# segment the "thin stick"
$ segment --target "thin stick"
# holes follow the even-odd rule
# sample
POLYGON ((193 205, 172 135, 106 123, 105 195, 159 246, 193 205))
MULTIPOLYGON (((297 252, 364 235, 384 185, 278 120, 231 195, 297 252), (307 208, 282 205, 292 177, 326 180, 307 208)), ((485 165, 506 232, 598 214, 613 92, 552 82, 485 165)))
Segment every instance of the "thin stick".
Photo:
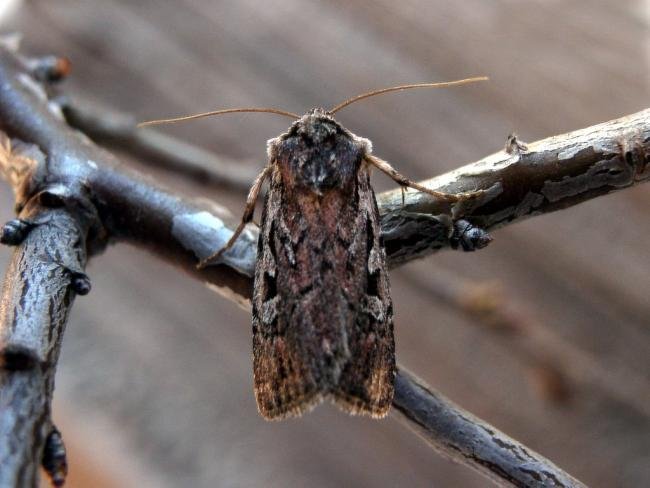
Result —
POLYGON ((458 86, 476 82, 489 80, 488 77, 483 76, 447 82, 431 83, 426 83, 403 85, 380 89, 358 95, 347 100, 337 105, 333 108, 329 110, 329 114, 333 114, 345 107, 360 100, 382 94, 391 92, 417 88, 438 88, 458 86))
POLYGON ((136 127, 141 127, 179 122, 223 114, 247 112, 268 113, 281 115, 295 119, 300 119, 299 115, 289 112, 277 109, 269 108, 233 108, 231 109, 224 109, 191 115, 174 118, 152 120, 139 123, 136 127))

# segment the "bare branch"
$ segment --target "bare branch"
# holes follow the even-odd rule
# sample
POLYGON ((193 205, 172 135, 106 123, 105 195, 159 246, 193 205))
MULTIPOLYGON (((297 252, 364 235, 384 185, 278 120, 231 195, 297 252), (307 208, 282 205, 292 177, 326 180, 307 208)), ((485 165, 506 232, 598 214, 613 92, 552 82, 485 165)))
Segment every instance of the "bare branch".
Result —
POLYGON ((395 385, 395 397, 393 403, 393 410, 406 425, 417 433, 434 449, 448 458, 465 465, 492 479, 498 486, 537 487, 584 487, 585 485, 564 472, 548 460, 469 413, 431 389, 410 373, 400 368, 395 385))
POLYGON ((220 156, 152 128, 135 130, 137 122, 132 115, 120 112, 77 97, 64 97, 60 101, 67 120, 72 126, 79 129, 99 143, 105 143, 122 151, 129 151, 144 161, 161 168, 169 169, 179 174, 185 174, 202 183, 208 182, 247 191, 263 162, 258 163, 258 166, 252 166, 250 162, 240 161, 220 156))
MULTIPOLYGON (((63 334, 71 305, 76 294, 88 290, 78 286, 84 283, 83 267, 86 261, 83 230, 79 225, 79 220, 63 207, 50 209, 39 206, 25 209, 20 217, 35 224, 14 254, 6 274, 0 305, 0 453, 0 486, 38 486, 39 473, 38 468, 42 459, 49 463, 50 459, 44 455, 44 446, 53 428, 50 417, 55 371, 63 334)), ((52 474, 54 481, 64 479, 60 460, 52 474)))
MULTIPOLYGON (((509 136, 504 150, 448 173, 420 183, 434 191, 454 194, 482 190, 487 193, 458 211, 476 228, 491 230, 532 216, 563 209, 595 197, 628 187, 650 179, 648 163, 650 152, 650 110, 646 110, 619 119, 529 144, 521 143, 514 134, 509 136)), ((449 237, 458 228, 447 216, 452 213, 452 203, 421 192, 408 192, 404 198, 401 188, 378 195, 385 244, 392 266, 424 256, 453 244, 449 237)), ((168 145, 156 142, 170 138, 169 158, 178 160, 169 167, 185 172, 203 171, 204 163, 220 159, 215 155, 159 133, 134 132, 133 116, 92 109, 90 103, 66 104, 69 122, 101 140, 111 141, 139 156, 157 156, 155 151, 168 145)), ((215 163, 216 179, 228 182, 222 172, 231 171, 236 181, 229 182, 234 186, 248 188, 255 175, 242 169, 236 164, 231 164, 229 169, 215 163)), ((468 249, 480 248, 488 243, 484 242, 468 249)), ((487 239, 484 233, 474 239, 487 239)))
MULTIPOLYGON (((526 145, 517 140, 517 150, 499 152, 443 175, 421 182, 424 186, 437 191, 456 193, 484 190, 487 195, 462 211, 463 217, 474 225, 489 231, 526 218, 566 208, 596 197, 650 180, 650 108, 634 114, 587 128, 552 137, 526 145)), ((378 201, 382 214, 382 229, 387 235, 386 248, 394 263, 402 263, 431 253, 445 246, 444 241, 437 238, 431 239, 430 234, 444 233, 444 222, 434 222, 432 216, 450 213, 449 204, 423 192, 409 192, 403 205, 401 189, 379 194, 378 201)))
POLYGON ((650 417, 650 383, 639 372, 611 364, 605 367, 590 353, 576 347, 539 321, 520 305, 507 298, 511 295, 494 282, 474 283, 461 280, 439 268, 435 275, 414 272, 402 278, 443 305, 466 316, 471 324, 492 332, 492 338, 508 351, 511 356, 519 358, 539 387, 540 393, 548 400, 559 403, 568 402, 577 385, 586 385, 605 390, 613 397, 637 410, 640 414, 650 417))

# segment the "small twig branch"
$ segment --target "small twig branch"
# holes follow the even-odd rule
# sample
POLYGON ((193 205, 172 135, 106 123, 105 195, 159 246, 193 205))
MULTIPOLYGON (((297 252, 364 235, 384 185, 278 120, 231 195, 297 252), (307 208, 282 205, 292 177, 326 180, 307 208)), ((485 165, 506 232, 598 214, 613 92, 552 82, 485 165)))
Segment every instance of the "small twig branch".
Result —
MULTIPOLYGON (((455 193, 477 190, 486 190, 486 196, 461 211, 464 218, 484 230, 491 230, 528 217, 559 210, 607 193, 625 188, 650 179, 650 170, 647 163, 650 150, 649 110, 595 126, 542 140, 531 144, 524 144, 513 135, 509 136, 504 150, 446 174, 421 182, 431 189, 455 193)), ((152 157, 179 172, 198 175, 213 174, 215 181, 222 181, 238 188, 247 189, 255 177, 255 171, 242 170, 240 164, 224 163, 223 158, 151 129, 136 131, 134 117, 128 114, 96 108, 90 103, 65 103, 64 110, 70 123, 100 141, 110 142, 138 156, 152 157)), ((431 253, 450 245, 453 223, 446 217, 451 211, 450 205, 422 192, 409 192, 404 200, 400 188, 380 195, 378 201, 380 207, 385 244, 393 266, 431 253)))
POLYGON ((259 167, 254 167, 248 162, 229 159, 191 144, 152 128, 136 130, 137 121, 132 115, 120 112, 77 97, 65 97, 59 100, 69 125, 82 131, 98 143, 104 143, 121 151, 128 151, 144 161, 180 174, 184 174, 202 183, 212 183, 246 191, 259 171, 259 167))
POLYGON ((545 399, 559 403, 569 401, 575 385, 587 385, 605 391, 611 396, 635 409, 642 415, 650 417, 650 383, 638 372, 610 365, 606 368, 591 354, 563 339, 517 304, 508 299, 509 294, 502 290, 498 283, 488 282, 478 284, 459 279, 439 268, 434 276, 415 271, 404 278, 416 288, 426 293, 440 304, 466 316, 469 323, 492 333, 492 339, 509 351, 509 355, 518 358, 532 376, 545 399))
MULTIPOLYGON (((29 69, 10 52, 0 49, 0 121, 5 131, 15 137, 38 146, 48 158, 16 192, 18 209, 25 211, 39 194, 44 195, 37 201, 41 206, 50 207, 55 204, 73 215, 79 228, 78 241, 58 243, 70 252, 85 243, 90 254, 103 248, 108 239, 125 240, 149 249, 212 285, 228 291, 228 295, 244 304, 250 296, 252 271, 254 266, 256 234, 252 229, 225 255, 224 264, 197 271, 195 264, 225 243, 232 233, 213 204, 189 201, 155 187, 143 178, 120 167, 111 155, 91 144, 84 136, 68 127, 47 102, 47 98, 30 77, 29 69)), ((508 484, 522 486, 523 480, 542 480, 529 486, 542 486, 545 479, 567 480, 565 486, 582 486, 542 457, 527 449, 522 456, 507 437, 488 425, 467 415, 417 383, 402 369, 399 375, 395 406, 408 419, 430 433, 428 441, 454 458, 508 484), (477 430, 493 431, 478 446, 472 438, 459 435, 436 421, 445 416, 457 417, 477 430), (520 476, 515 475, 513 469, 520 470, 520 476), (517 459, 522 463, 516 468, 517 459)), ((551 211, 554 205, 542 205, 529 196, 528 189, 539 191, 540 178, 526 178, 531 168, 516 161, 499 165, 481 163, 446 178, 440 178, 430 186, 449 191, 483 189, 487 191, 485 198, 460 213, 487 226, 496 226, 538 211, 551 211)), ((452 210, 411 192, 405 208, 393 203, 393 194, 382 196, 383 227, 389 256, 396 263, 463 241, 454 222, 447 216, 452 210)), ((633 174, 624 184, 647 179, 647 148, 650 110, 610 123, 614 129, 604 129, 610 139, 623 137, 630 126, 641 133, 619 141, 622 149, 615 153, 607 153, 606 173, 613 176, 612 161, 618 160, 624 174, 633 174)), ((34 456, 42 449, 42 436, 35 436, 31 453, 20 454, 12 469, 38 461, 34 456)), ((591 190, 559 200, 565 206, 606 192, 603 188, 585 183, 591 190)), ((33 342, 44 341, 49 315, 39 315, 40 325, 29 334, 33 342)), ((584 179, 606 180, 607 191, 624 186, 620 173, 616 185, 598 171, 585 173, 584 179)), ((543 182, 563 181, 562 167, 558 168, 556 179, 548 166, 543 172, 543 182)), ((2 323, 5 328, 11 328, 17 306, 14 300, 2 323)), ((564 163, 590 159, 581 152, 575 152, 564 163)), ((20 436, 4 438, 9 446, 27 441, 20 436)), ((44 290, 44 300, 52 300, 58 288, 44 290)), ((82 270, 84 262, 80 257, 77 268, 71 260, 72 270, 82 270)), ((590 166, 600 168, 602 152, 590 166)), ((49 282, 48 270, 41 270, 41 280, 49 282)), ((552 202, 555 197, 547 192, 542 194, 552 202)), ((469 229, 465 223, 459 228, 464 231, 469 229)), ((48 237, 35 234, 33 239, 48 237)), ((0 417, 11 414, 2 411, 0 417)))
POLYGON ((446 457, 469 467, 491 479, 499 486, 534 487, 585 487, 583 484, 560 469, 551 462, 450 401, 433 390, 407 371, 400 369, 396 378, 393 411, 406 426, 416 432, 433 448, 446 457))
MULTIPOLYGON (((504 150, 440 176, 420 182, 429 188, 454 193, 484 190, 488 194, 463 214, 475 224, 487 229, 494 229, 525 218, 566 208, 590 199, 646 181, 650 178, 650 108, 636 113, 586 128, 534 142, 515 150, 504 150)), ((402 206, 401 190, 397 189, 380 195, 379 201, 384 212, 402 210, 438 214, 445 210, 444 203, 425 193, 415 192, 410 194, 402 206)))
MULTIPOLYGON (((650 108, 637 113, 590 127, 545 139, 526 145, 510 138, 505 150, 421 183, 432 189, 454 193, 484 190, 486 195, 469 208, 464 209, 463 216, 474 225, 488 231, 534 216, 566 208, 599 196, 650 180, 650 108)), ((409 192, 403 205, 401 191, 398 189, 378 195, 378 203, 383 214, 382 229, 388 237, 386 247, 394 262, 405 262, 440 249, 441 241, 432 241, 424 231, 435 229, 442 233, 444 227, 428 222, 428 227, 422 224, 433 216, 449 212, 448 205, 425 193, 409 192), (400 238, 391 240, 393 233, 401 234, 400 238)))

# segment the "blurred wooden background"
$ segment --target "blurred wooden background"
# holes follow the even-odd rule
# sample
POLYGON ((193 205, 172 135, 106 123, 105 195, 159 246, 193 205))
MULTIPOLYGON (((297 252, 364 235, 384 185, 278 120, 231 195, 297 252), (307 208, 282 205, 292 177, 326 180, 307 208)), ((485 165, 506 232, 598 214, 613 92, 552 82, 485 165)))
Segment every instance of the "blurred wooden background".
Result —
MULTIPOLYGON (((464 88, 389 95, 358 104, 340 113, 339 120, 355 133, 373 140, 376 153, 413 178, 432 176, 501 149, 511 130, 528 141, 584 127, 648 107, 650 14, 647 1, 597 0, 338 1, 78 0, 30 0, 0 26, 5 31, 19 30, 29 53, 66 55, 74 65, 66 89, 147 119, 234 106, 273 106, 300 113, 314 106, 329 106, 360 92, 387 85, 488 75, 491 82, 464 88)), ((650 289, 650 187, 642 186, 497 231, 489 249, 474 254, 442 253, 394 271, 391 278, 396 310, 398 359, 447 396, 543 454, 592 487, 636 487, 650 484, 650 289), (440 290, 470 282, 501 287, 505 302, 534 333, 532 339, 514 341, 469 317, 441 298, 440 290), (557 378, 564 379, 562 396, 552 394, 557 378), (546 364, 535 351, 554 353, 546 364)), ((349 417, 326 405, 300 420, 266 424, 257 413, 252 392, 249 314, 172 268, 133 248, 113 247, 89 266, 94 292, 77 300, 69 323, 57 379, 55 416, 70 449, 70 487, 347 486, 487 486, 486 480, 439 457, 393 419, 378 421, 349 417)), ((286 129, 287 120, 262 113, 191 122, 164 130, 226 156, 265 163, 265 141, 286 129)), ((240 214, 245 195, 222 187, 209 187, 169 173, 140 166, 180 192, 211 197, 240 214)), ((2 219, 11 218, 13 198, 5 185, 1 186, 2 219)), ((392 183, 377 175, 376 188, 387 189, 392 183)), ((5 265, 11 250, 1 249, 0 258, 5 265)))

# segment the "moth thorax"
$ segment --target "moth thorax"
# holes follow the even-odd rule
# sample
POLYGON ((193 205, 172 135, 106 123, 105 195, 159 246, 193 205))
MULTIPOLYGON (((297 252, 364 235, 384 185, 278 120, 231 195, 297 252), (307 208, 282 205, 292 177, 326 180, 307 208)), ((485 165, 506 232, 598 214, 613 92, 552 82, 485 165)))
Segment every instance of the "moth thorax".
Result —
POLYGON ((306 188, 320 194, 329 189, 348 187, 354 179, 366 149, 364 144, 357 140, 334 120, 311 115, 307 115, 296 123, 286 135, 279 140, 276 149, 277 160, 280 166, 285 182, 289 186, 296 186, 306 188))

